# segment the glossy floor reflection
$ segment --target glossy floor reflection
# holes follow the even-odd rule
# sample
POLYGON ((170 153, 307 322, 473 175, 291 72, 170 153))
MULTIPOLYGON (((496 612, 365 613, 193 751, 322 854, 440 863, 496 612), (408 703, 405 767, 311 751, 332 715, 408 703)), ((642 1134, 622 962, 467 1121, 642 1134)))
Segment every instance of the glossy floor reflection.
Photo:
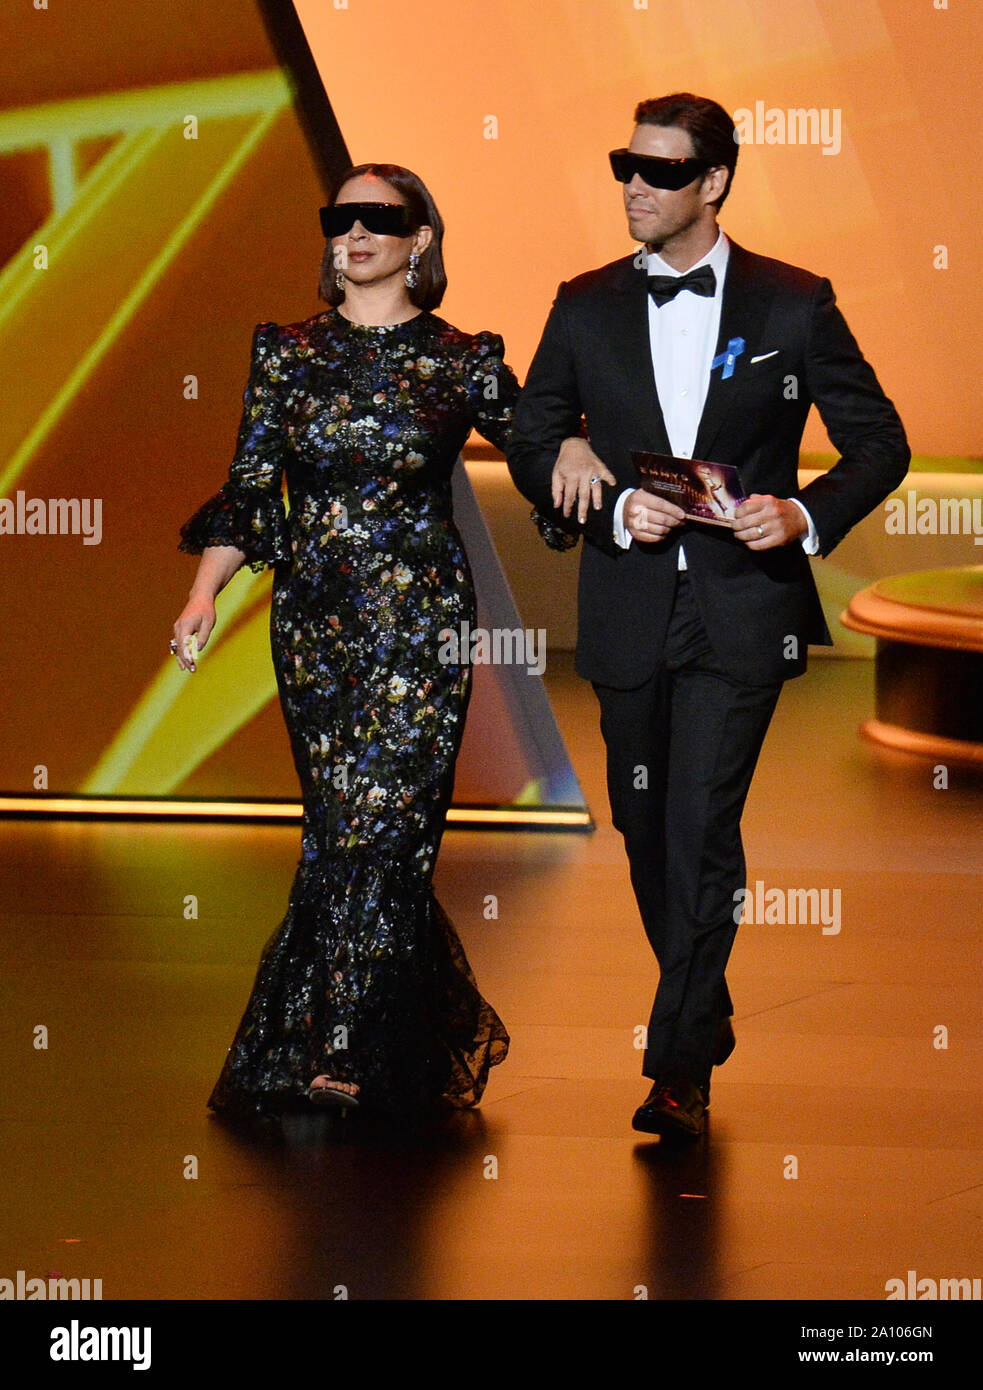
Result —
POLYGON ((935 1278, 979 1275, 981 994, 979 952, 983 858, 983 787, 950 770, 948 789, 935 789, 931 769, 861 745, 855 727, 873 704, 869 663, 825 661, 785 689, 744 818, 750 883, 840 891, 841 927, 744 925, 729 970, 739 1047, 715 1076, 710 1134, 693 1149, 669 1149, 630 1130, 631 1114, 646 1092, 634 1032, 647 1018, 656 976, 631 897, 620 839, 609 823, 594 698, 560 655, 546 669, 552 699, 599 829, 592 836, 449 832, 437 874, 438 895, 460 930, 482 988, 513 1034, 511 1058, 494 1072, 481 1111, 456 1117, 439 1134, 390 1136, 319 1116, 292 1120, 278 1138, 249 1139, 212 1120, 203 1107, 248 994, 261 946, 282 916, 299 849, 298 828, 6 822, 2 841, 3 1073, 0 1114, 6 1194, 0 1275, 101 1277, 105 1298, 594 1299, 885 1299, 885 1282, 910 1270, 935 1278), (198 920, 183 916, 189 894, 198 897, 198 920), (498 918, 485 918, 487 895, 497 898, 498 918))

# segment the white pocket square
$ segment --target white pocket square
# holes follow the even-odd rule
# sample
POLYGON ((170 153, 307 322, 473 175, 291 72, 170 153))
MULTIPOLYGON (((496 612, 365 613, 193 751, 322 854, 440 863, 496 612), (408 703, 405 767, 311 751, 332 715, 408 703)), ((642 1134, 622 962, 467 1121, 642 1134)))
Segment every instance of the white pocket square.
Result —
POLYGON ((752 365, 777 355, 780 349, 776 349, 772 351, 761 355, 755 356, 750 359, 750 364, 752 365))

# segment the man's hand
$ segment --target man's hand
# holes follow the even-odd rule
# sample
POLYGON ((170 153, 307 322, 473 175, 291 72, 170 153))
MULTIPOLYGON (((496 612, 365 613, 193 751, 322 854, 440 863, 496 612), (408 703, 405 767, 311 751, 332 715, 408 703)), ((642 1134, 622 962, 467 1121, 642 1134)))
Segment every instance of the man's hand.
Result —
POLYGON ((681 508, 656 495, 638 488, 625 501, 623 520, 626 529, 636 541, 656 542, 665 538, 671 530, 685 520, 685 514, 681 508))
POLYGON ((731 526, 735 536, 753 550, 764 550, 788 544, 808 532, 808 524, 802 511, 794 502, 769 495, 754 494, 735 509, 731 526))
POLYGON ((572 508, 576 503, 578 520, 582 525, 586 519, 588 506, 592 501, 596 510, 602 506, 601 480, 614 485, 618 481, 592 450, 587 440, 576 435, 563 441, 552 475, 552 493, 554 506, 561 507, 563 516, 569 516, 572 508))

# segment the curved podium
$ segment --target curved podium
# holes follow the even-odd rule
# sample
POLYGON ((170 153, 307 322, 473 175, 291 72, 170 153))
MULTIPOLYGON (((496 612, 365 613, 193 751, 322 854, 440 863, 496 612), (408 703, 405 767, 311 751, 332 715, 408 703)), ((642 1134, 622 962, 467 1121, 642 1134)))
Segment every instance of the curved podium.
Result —
POLYGON ((983 767, 983 565, 889 576, 856 593, 840 619, 847 628, 876 637, 876 717, 862 724, 860 733, 874 742, 909 753, 983 767))

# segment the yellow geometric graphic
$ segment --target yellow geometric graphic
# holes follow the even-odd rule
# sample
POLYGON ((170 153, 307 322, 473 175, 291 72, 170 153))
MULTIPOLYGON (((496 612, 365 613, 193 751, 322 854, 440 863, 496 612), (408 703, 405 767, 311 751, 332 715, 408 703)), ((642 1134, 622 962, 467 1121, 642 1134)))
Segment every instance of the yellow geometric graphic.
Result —
POLYGON ((50 142, 58 146, 100 136, 121 137, 79 186, 70 204, 52 215, 0 274, 0 352, 21 366, 17 391, 8 397, 0 423, 0 458, 7 460, 0 478, 0 494, 6 495, 96 366, 291 97, 284 76, 277 70, 29 107, 0 114, 0 155, 50 142), (188 158, 187 117, 196 119, 195 158, 188 158), (47 269, 36 269, 37 247, 47 248, 47 269))
POLYGON ((270 663, 268 602, 273 579, 269 572, 258 575, 244 567, 222 592, 221 629, 212 635, 193 675, 183 671, 169 658, 81 788, 83 794, 167 796, 275 696, 275 681, 270 663))
MULTIPOLYGON (((0 155, 47 145, 54 212, 0 273, 0 349, 19 362, 18 390, 9 394, 0 421, 0 494, 8 494, 97 366, 291 99, 290 85, 279 69, 33 106, 0 114, 0 155), (83 141, 108 137, 116 140, 81 182, 72 179, 74 147, 83 141), (43 248, 47 268, 39 268, 39 247, 43 248)), ((85 794, 165 796, 272 698, 275 688, 269 660, 268 610, 271 576, 242 571, 223 593, 221 635, 215 634, 191 684, 171 660, 165 663, 81 788, 85 794)))

